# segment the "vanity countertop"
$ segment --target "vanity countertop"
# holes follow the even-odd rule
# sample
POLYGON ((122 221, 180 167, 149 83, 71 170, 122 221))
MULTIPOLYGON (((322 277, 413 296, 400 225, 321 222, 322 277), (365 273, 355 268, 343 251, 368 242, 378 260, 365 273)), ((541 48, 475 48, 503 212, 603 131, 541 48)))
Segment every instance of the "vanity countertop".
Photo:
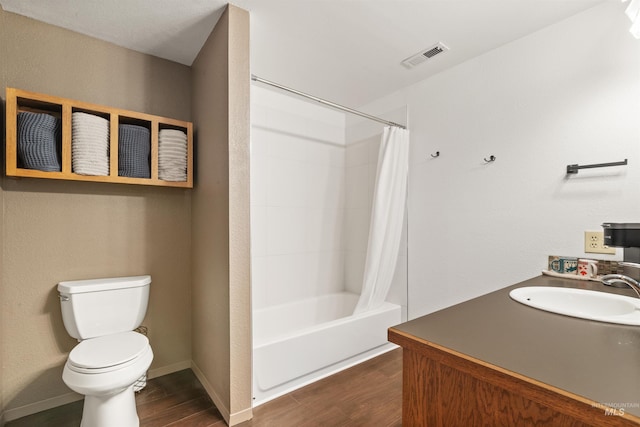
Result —
POLYGON ((390 328, 390 335, 399 334, 427 344, 458 353, 555 388, 589 401, 595 406, 606 405, 616 408, 624 408, 625 413, 640 417, 640 327, 611 324, 569 317, 540 310, 513 301, 508 295, 511 289, 527 286, 550 286, 588 289, 634 296, 630 289, 610 288, 598 282, 574 280, 544 276, 534 278, 390 328))

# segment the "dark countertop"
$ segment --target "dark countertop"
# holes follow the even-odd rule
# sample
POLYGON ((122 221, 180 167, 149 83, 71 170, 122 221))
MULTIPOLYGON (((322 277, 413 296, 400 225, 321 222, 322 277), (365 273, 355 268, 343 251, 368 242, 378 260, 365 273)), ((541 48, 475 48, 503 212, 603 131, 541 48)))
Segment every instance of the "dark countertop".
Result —
POLYGON ((479 360, 583 397, 596 403, 623 408, 626 412, 640 417, 640 327, 604 323, 565 316, 536 309, 514 301, 509 296, 509 291, 515 288, 530 286, 546 286, 580 288, 635 296, 632 290, 612 288, 597 282, 563 279, 547 276, 540 276, 393 327, 392 329, 458 352, 479 360))

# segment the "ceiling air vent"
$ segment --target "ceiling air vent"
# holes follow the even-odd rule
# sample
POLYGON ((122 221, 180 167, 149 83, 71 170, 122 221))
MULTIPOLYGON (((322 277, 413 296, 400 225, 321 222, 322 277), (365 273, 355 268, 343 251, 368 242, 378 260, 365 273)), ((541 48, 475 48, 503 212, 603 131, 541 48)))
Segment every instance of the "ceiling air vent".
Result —
POLYGON ((432 58, 437 55, 450 49, 440 41, 439 43, 424 50, 402 61, 402 65, 409 69, 410 69, 432 58))

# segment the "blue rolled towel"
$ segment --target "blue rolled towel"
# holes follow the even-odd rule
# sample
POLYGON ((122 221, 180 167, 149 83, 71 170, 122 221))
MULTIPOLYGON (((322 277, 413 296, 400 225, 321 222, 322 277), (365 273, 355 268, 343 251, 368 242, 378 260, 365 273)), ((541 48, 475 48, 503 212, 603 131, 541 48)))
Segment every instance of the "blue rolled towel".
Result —
POLYGON ((121 176, 145 178, 150 178, 150 131, 145 127, 136 125, 122 124, 119 127, 118 162, 118 175, 121 176))
POLYGON ((44 113, 20 112, 17 117, 18 133, 17 149, 18 155, 19 167, 47 171, 61 171, 59 143, 61 136, 61 120, 49 114, 44 113))

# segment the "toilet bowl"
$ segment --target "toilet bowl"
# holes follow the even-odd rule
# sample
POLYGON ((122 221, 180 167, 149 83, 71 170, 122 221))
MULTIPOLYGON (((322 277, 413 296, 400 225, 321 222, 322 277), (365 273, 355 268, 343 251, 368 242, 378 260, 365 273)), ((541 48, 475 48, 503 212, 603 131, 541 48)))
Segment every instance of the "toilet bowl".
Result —
POLYGON ((63 380, 67 386, 78 393, 85 395, 82 423, 81 427, 136 427, 140 425, 136 410, 133 385, 150 367, 153 357, 153 352, 146 337, 136 332, 125 332, 86 340, 78 344, 71 352, 63 370, 63 380))
POLYGON ((63 382, 72 390, 85 396, 81 427, 139 427, 135 401, 134 385, 148 370, 153 359, 153 352, 146 336, 132 330, 139 326, 146 312, 149 285, 151 281, 149 275, 110 279, 98 279, 58 283, 64 324, 69 334, 81 341, 70 352, 62 373, 63 382))

